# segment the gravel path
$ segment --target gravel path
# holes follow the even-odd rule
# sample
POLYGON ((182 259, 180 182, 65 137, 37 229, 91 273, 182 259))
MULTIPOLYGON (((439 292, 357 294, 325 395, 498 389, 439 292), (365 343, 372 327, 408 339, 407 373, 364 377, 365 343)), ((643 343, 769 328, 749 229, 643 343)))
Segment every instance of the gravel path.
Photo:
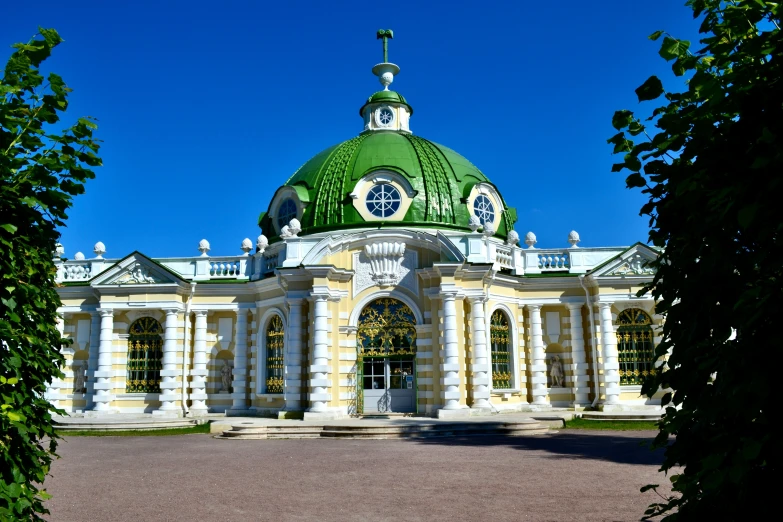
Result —
POLYGON ((640 494, 638 488, 649 483, 669 483, 657 470, 660 456, 639 444, 652 438, 655 432, 598 432, 578 430, 531 438, 475 437, 418 441, 368 440, 277 440, 243 441, 217 440, 208 435, 149 437, 73 437, 60 442, 61 459, 55 462, 45 487, 54 497, 48 503, 51 521, 286 521, 381 521, 490 520, 573 521, 638 520, 648 504, 659 498, 652 492, 640 494))

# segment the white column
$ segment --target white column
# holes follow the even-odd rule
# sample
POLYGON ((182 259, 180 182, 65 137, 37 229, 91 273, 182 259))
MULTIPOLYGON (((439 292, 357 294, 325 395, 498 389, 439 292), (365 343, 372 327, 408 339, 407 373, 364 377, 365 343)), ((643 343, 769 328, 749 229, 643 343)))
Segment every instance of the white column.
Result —
POLYGON ((582 324, 582 304, 568 303, 567 305, 570 315, 570 321, 571 353, 573 377, 572 391, 575 397, 572 405, 576 408, 585 406, 590 404, 589 398, 588 367, 585 354, 584 335, 582 324))
POLYGON ((232 385, 233 391, 231 395, 233 401, 232 410, 248 410, 247 397, 247 329, 248 325, 247 318, 247 309, 240 308, 237 312, 234 359, 233 380, 232 385))
POLYGON ((181 372, 177 370, 177 334, 179 310, 175 308, 164 310, 166 316, 164 326, 164 338, 162 358, 161 382, 160 386, 161 392, 159 397, 161 402, 160 411, 177 411, 178 407, 174 403, 180 398, 176 392, 181 384, 178 378, 181 372))
POLYGON ((442 387, 441 396, 444 405, 443 410, 454 410, 466 408, 459 403, 461 397, 459 373, 459 348, 457 332, 457 319, 456 314, 455 293, 442 293, 441 297, 443 302, 443 329, 444 351, 443 363, 439 366, 442 373, 441 382, 442 387))
POLYGON ((541 313, 541 305, 527 305, 530 315, 531 358, 531 377, 532 388, 533 406, 547 406, 547 383, 545 353, 543 339, 541 313))
POLYGON ((100 335, 101 317, 98 312, 91 312, 91 325, 88 356, 88 364, 85 373, 85 386, 87 391, 86 398, 86 404, 85 409, 89 410, 95 406, 94 399, 95 390, 94 385, 96 377, 94 372, 97 370, 99 353, 100 335))
POLYGON ((602 404, 612 406, 619 405, 619 396, 620 392, 619 381, 619 369, 618 354, 616 336, 613 325, 611 309, 613 303, 599 303, 601 328, 602 357, 603 360, 601 366, 603 373, 605 399, 602 404))
POLYGON ((471 367, 473 390, 473 401, 472 408, 481 409, 486 409, 490 408, 489 400, 490 396, 488 370, 490 365, 488 360, 486 326, 484 307, 485 297, 470 298, 471 312, 471 329, 472 363, 471 367))
POLYGON ((313 295, 314 309, 314 340, 312 364, 310 368, 310 391, 309 395, 310 405, 309 412, 322 412, 327 411, 331 396, 329 392, 330 382, 328 354, 328 295, 313 295))
POLYGON ((208 408, 206 404, 207 397, 206 388, 206 380, 208 375, 207 362, 207 346, 206 342, 207 322, 207 310, 195 311, 194 340, 194 348, 193 367, 191 371, 192 380, 190 398, 192 402, 190 409, 191 414, 195 416, 202 415, 208 412, 208 408))
POLYGON ((95 405, 94 410, 105 412, 110 410, 110 404, 113 399, 111 392, 113 388, 112 379, 113 375, 112 364, 113 338, 113 319, 114 311, 110 309, 97 309, 100 316, 100 328, 98 358, 98 367, 94 374, 97 381, 93 384, 95 392, 93 399, 95 405))
MULTIPOLYGON (((60 389, 63 384, 62 380, 59 378, 55 378, 49 383, 47 383, 45 396, 54 407, 59 407, 59 403, 60 389)), ((63 313, 61 318, 56 318, 56 327, 60 338, 64 338, 65 314, 63 313)), ((55 348, 58 353, 62 353, 62 345, 58 344, 55 348)))
POLYGON ((287 324, 286 341, 284 389, 285 411, 297 411, 302 409, 301 399, 302 371, 302 315, 303 299, 288 299, 289 311, 287 324))

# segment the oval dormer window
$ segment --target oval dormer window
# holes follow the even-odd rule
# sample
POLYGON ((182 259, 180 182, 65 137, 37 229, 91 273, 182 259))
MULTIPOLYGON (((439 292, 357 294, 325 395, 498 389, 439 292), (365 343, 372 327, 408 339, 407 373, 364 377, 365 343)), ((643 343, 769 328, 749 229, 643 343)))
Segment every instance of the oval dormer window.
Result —
POLYGON ((377 110, 376 115, 377 124, 382 127, 388 127, 392 125, 394 121, 394 111, 389 107, 382 107, 377 110))
POLYGON ((482 226, 486 225, 488 223, 493 223, 495 219, 495 211, 493 203, 487 196, 482 194, 477 196, 474 201, 474 213, 479 220, 482 226))
POLYGON ((401 196, 399 191, 393 186, 387 183, 383 183, 373 186, 368 192, 366 198, 366 204, 367 208, 372 215, 377 217, 384 218, 390 217, 399 210, 401 203, 401 196))
POLYGON ((280 205, 277 212, 277 219, 278 227, 281 228, 289 223, 293 219, 297 217, 297 206, 295 202, 290 198, 283 201, 280 205))

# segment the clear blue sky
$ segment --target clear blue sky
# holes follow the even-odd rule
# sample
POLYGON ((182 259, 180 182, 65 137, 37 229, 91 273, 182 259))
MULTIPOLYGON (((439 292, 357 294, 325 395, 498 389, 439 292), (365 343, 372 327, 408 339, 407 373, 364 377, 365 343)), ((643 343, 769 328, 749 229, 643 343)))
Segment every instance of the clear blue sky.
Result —
POLYGON ((88 114, 98 118, 104 165, 76 201, 62 239, 68 258, 79 250, 92 257, 92 246, 99 240, 107 244, 107 257, 121 257, 135 250, 157 257, 198 255, 198 240, 208 238, 214 255, 240 254, 241 239, 258 237, 257 216, 268 207, 271 195, 300 166, 319 151, 362 131, 358 108, 380 85, 369 69, 382 59, 381 43, 374 38, 377 28, 393 28, 396 38, 390 42, 390 60, 402 67, 392 88, 404 94, 416 111, 410 123, 414 133, 457 150, 478 166, 500 189, 508 204, 518 209, 517 232, 535 231, 541 247, 564 247, 570 229, 579 231, 583 246, 619 246, 647 240, 647 220, 637 215, 645 197, 624 187, 624 175, 609 172, 614 159, 605 140, 615 133, 610 123, 614 110, 638 107, 634 91, 651 73, 661 75, 665 86, 677 90, 681 84, 647 36, 658 28, 692 40, 699 26, 682 0, 512 2, 262 2, 214 1, 54 2, 6 2, 0 17, 0 60, 5 63, 12 43, 29 39, 39 25, 57 29, 65 40, 45 66, 61 75, 73 89, 66 121, 88 114))

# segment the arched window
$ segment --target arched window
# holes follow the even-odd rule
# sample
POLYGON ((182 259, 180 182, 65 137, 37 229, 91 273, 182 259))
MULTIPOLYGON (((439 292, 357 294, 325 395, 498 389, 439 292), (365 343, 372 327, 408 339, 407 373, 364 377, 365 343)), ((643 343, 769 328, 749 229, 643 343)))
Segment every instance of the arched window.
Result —
POLYGON ((511 364, 510 366, 511 344, 510 331, 508 318, 504 312, 497 310, 492 314, 490 324, 491 357, 492 367, 492 375, 493 389, 510 389, 512 385, 511 364))
POLYGON ((366 199, 366 204, 369 211, 373 216, 384 218, 389 217, 396 213, 400 207, 402 199, 399 191, 392 184, 383 183, 373 187, 368 191, 366 199))
POLYGON ((479 220, 482 226, 495 221, 495 211, 494 206, 490 198, 482 194, 476 197, 474 201, 474 213, 479 220))
POLYGON ((162 368, 162 341, 161 337, 162 327, 158 321, 150 317, 142 317, 131 324, 129 331, 126 386, 126 393, 160 393, 160 372, 162 368))
POLYGON ((274 315, 269 322, 266 332, 266 393, 275 394, 283 393, 284 357, 284 338, 285 334, 282 320, 279 315, 274 315))
POLYGON ((297 217, 297 206, 295 202, 290 198, 286 198, 280 205, 277 212, 277 219, 278 227, 281 228, 286 225, 288 225, 291 220, 297 217))
POLYGON ((416 353, 416 344, 415 316, 409 307, 400 301, 392 298, 381 298, 373 301, 364 308, 359 317, 357 333, 357 347, 361 356, 379 357, 399 355, 411 355, 416 353))
POLYGON ((653 366, 654 354, 652 321, 649 315, 642 310, 635 308, 623 310, 618 316, 617 323, 618 324, 617 333, 620 385, 627 385, 642 384, 647 377, 656 373, 653 366))

